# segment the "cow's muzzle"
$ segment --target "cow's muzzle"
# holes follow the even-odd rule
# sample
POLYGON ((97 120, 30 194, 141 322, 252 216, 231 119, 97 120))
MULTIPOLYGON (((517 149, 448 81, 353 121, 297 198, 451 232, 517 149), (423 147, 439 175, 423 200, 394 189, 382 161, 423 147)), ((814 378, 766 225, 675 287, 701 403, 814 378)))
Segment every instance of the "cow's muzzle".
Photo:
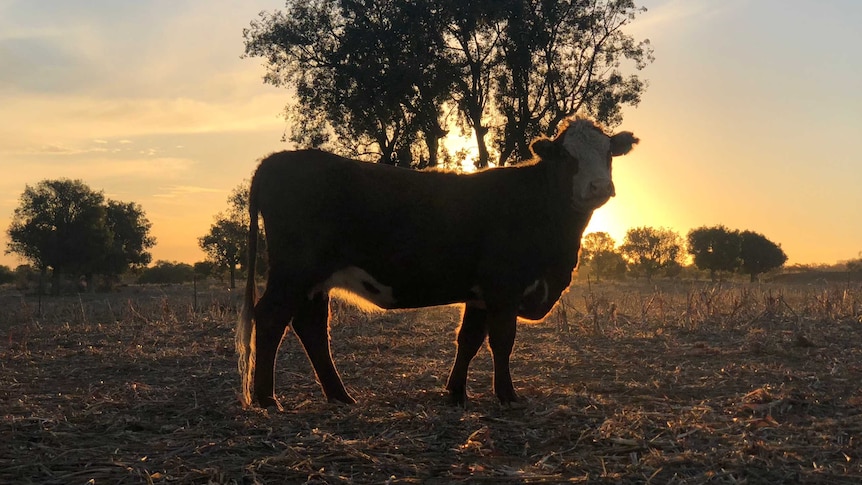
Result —
POLYGON ((615 188, 613 182, 609 179, 592 180, 589 185, 589 189, 588 198, 591 200, 598 200, 605 199, 615 196, 615 188))

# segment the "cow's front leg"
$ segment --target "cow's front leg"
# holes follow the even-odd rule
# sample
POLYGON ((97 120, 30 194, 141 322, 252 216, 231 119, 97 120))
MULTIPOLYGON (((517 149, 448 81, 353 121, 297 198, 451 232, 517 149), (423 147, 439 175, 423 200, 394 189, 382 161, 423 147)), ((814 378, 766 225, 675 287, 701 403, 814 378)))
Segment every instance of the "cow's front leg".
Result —
POLYGON ((466 387, 468 368, 471 361, 478 351, 484 341, 487 334, 487 311, 483 308, 474 303, 466 303, 461 325, 457 332, 457 348, 455 360, 448 379, 446 388, 449 392, 451 402, 462 407, 466 407, 467 398, 466 387))
POLYGON ((311 299, 304 302, 300 305, 293 321, 293 328, 300 340, 313 367, 325 395, 330 402, 336 401, 351 404, 356 402, 347 392, 333 362, 330 347, 328 322, 329 316, 329 296, 325 293, 317 293, 311 299))
POLYGON ((504 406, 510 405, 518 400, 512 381, 510 369, 510 358, 514 345, 516 331, 517 311, 500 311, 489 314, 488 323, 488 331, 489 345, 492 353, 494 372, 494 390, 497 397, 504 406))

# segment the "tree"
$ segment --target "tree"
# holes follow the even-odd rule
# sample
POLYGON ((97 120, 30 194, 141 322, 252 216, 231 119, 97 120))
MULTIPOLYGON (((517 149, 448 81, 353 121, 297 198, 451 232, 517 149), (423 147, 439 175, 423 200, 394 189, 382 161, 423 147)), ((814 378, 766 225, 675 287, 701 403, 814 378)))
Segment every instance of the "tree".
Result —
POLYGON ((514 153, 519 159, 530 158, 530 141, 538 135, 552 135, 563 118, 582 112, 609 126, 615 126, 621 122, 622 105, 637 105, 646 86, 636 75, 624 76, 619 69, 624 58, 633 61, 637 70, 643 69, 652 59, 652 51, 648 41, 637 42, 621 30, 642 11, 630 0, 617 0, 586 2, 575 0, 547 1, 516 0, 508 2, 507 22, 500 28, 503 33, 500 43, 504 68, 496 71, 496 103, 504 120, 504 130, 498 137, 501 165, 514 153))
POLYGON ((144 269, 138 278, 137 282, 141 284, 180 284, 194 280, 194 270, 192 266, 185 263, 170 262, 161 260, 156 262, 153 266, 144 269))
MULTIPOLYGON (((250 181, 245 181, 233 189, 227 200, 229 208, 224 212, 218 213, 207 234, 199 238, 198 243, 207 255, 209 260, 217 267, 227 270, 230 276, 230 288, 235 288, 236 271, 238 266, 243 268, 247 261, 249 214, 248 206, 250 185, 250 181)), ((265 253, 265 240, 262 230, 258 235, 259 240, 256 267, 262 271, 266 270, 265 253)))
POLYGON ((413 158, 410 148, 422 135, 428 147, 428 164, 436 164, 438 140, 446 134, 439 122, 443 96, 448 91, 452 76, 443 58, 429 55, 444 48, 433 3, 390 0, 340 1, 326 0, 288 1, 284 12, 264 13, 245 30, 246 55, 266 57, 270 63, 265 83, 294 87, 298 103, 288 108, 288 115, 298 129, 292 136, 293 141, 314 146, 327 144, 331 132, 338 143, 330 148, 347 154, 372 158, 382 162, 409 165, 413 158))
POLYGON ((16 280, 16 275, 14 271, 9 267, 4 265, 0 265, 0 285, 12 283, 16 280))
POLYGON ((110 286, 113 279, 131 269, 138 269, 146 267, 152 259, 151 255, 147 250, 155 245, 155 239, 148 234, 152 226, 140 205, 132 202, 127 203, 109 200, 106 205, 105 224, 110 236, 106 250, 84 272, 87 277, 89 287, 92 288, 92 277, 93 273, 106 275, 106 284, 110 286))
POLYGON ((294 131, 290 136, 297 143, 331 148, 342 153, 412 166, 415 155, 435 165, 439 139, 447 134, 446 109, 454 109, 463 128, 471 128, 476 139, 480 168, 488 165, 490 156, 485 137, 492 132, 501 166, 514 155, 530 158, 529 143, 536 135, 554 133, 561 119, 582 112, 610 126, 620 123, 622 105, 637 105, 646 86, 637 76, 622 74, 621 63, 628 60, 638 71, 653 60, 648 41, 637 42, 622 31, 640 11, 631 0, 578 1, 488 0, 461 2, 454 0, 288 0, 284 11, 265 12, 244 31, 245 55, 263 57, 267 64, 266 83, 294 88, 297 102, 286 109, 294 131), (337 143, 329 146, 331 134, 337 143))
POLYGON ((33 285, 40 286, 40 275, 31 265, 23 264, 16 267, 14 271, 16 287, 20 290, 28 290, 33 285))
POLYGON ((711 227, 701 227, 690 231, 687 237, 688 251, 693 257, 695 266, 702 270, 710 270, 711 281, 715 281, 717 272, 733 272, 739 269, 742 261, 740 257, 741 245, 741 237, 738 231, 728 229, 722 225, 711 227))
POLYGON ((35 266, 45 275, 50 267, 52 271, 52 294, 58 295, 60 291, 60 276, 65 271, 86 267, 102 254, 111 235, 105 226, 105 215, 104 198, 101 192, 94 192, 80 180, 59 179, 55 180, 45 180, 32 187, 27 185, 20 199, 20 205, 15 209, 12 222, 8 230, 10 242, 7 253, 16 253, 35 266))
POLYGON ((226 268, 229 272, 231 289, 237 288, 235 283, 237 266, 243 263, 246 259, 247 241, 247 227, 235 221, 222 217, 218 217, 216 222, 212 224, 208 233, 199 238, 199 244, 202 250, 207 254, 208 258, 218 266, 226 268))
POLYGON ((205 278, 216 276, 218 272, 217 267, 215 263, 211 261, 200 261, 193 264, 194 273, 205 278))
POLYGON ((779 245, 771 241, 761 234, 750 231, 744 231, 740 234, 741 238, 741 255, 742 263, 741 268, 743 272, 750 275, 750 281, 754 282, 760 274, 779 268, 784 265, 788 258, 779 245))
POLYGON ((584 236, 581 247, 580 255, 581 267, 588 267, 596 277, 596 281, 599 281, 601 277, 620 279, 625 275, 626 267, 626 263, 623 257, 616 249, 616 243, 612 237, 606 232, 594 232, 584 236))
POLYGON ((492 73, 498 69, 501 59, 499 52, 500 33, 496 26, 505 18, 505 2, 498 0, 480 0, 465 2, 458 0, 442 0, 445 9, 449 14, 446 24, 445 36, 448 40, 447 45, 448 59, 457 70, 451 95, 458 112, 458 122, 464 133, 471 129, 475 139, 478 157, 474 163, 477 168, 485 168, 489 166, 490 156, 486 137, 490 130, 488 117, 492 95, 492 73))
POLYGON ((679 260, 682 254, 682 240, 678 233, 671 230, 662 228, 657 229, 650 227, 640 227, 627 230, 624 242, 620 247, 620 251, 629 262, 630 268, 637 273, 643 273, 650 280, 661 269, 674 267, 679 264, 679 260))
POLYGON ((155 241, 149 234, 150 224, 140 206, 133 203, 106 201, 102 193, 94 191, 80 180, 44 180, 33 186, 26 185, 8 231, 10 242, 7 253, 17 253, 46 275, 49 268, 52 272, 52 294, 59 295, 61 274, 71 272, 87 275, 90 284, 94 274, 119 275, 131 265, 138 266, 146 264, 151 257, 146 250, 154 245, 155 241))

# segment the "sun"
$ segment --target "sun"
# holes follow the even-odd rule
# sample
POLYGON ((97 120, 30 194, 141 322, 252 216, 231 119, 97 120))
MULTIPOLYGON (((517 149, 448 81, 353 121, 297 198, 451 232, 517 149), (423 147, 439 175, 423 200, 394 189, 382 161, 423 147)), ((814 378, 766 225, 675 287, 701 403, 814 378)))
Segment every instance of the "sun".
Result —
POLYGON ((624 237, 625 231, 624 227, 617 219, 615 212, 607 207, 601 207, 594 212, 590 221, 584 233, 585 234, 596 232, 606 232, 613 238, 617 245, 621 244, 624 237))

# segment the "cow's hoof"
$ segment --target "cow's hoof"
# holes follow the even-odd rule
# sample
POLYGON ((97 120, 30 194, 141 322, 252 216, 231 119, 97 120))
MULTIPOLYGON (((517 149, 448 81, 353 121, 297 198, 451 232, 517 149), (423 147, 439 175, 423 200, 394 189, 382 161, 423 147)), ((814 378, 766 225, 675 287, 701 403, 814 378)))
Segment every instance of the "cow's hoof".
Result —
POLYGON ((497 393, 497 396, 501 404, 504 408, 514 408, 518 407, 520 399, 517 395, 514 390, 509 390, 511 391, 497 393))
POLYGON ((264 409, 269 410, 273 409, 279 412, 283 412, 283 408, 279 401, 273 396, 258 399, 258 403, 260 408, 264 409))
POLYGON ((356 404, 356 400, 346 393, 335 395, 336 396, 327 397, 327 401, 330 403, 338 403, 343 404, 352 405, 356 404))
POLYGON ((467 405, 467 394, 465 389, 458 390, 450 389, 449 392, 449 401, 450 405, 466 409, 467 405))

